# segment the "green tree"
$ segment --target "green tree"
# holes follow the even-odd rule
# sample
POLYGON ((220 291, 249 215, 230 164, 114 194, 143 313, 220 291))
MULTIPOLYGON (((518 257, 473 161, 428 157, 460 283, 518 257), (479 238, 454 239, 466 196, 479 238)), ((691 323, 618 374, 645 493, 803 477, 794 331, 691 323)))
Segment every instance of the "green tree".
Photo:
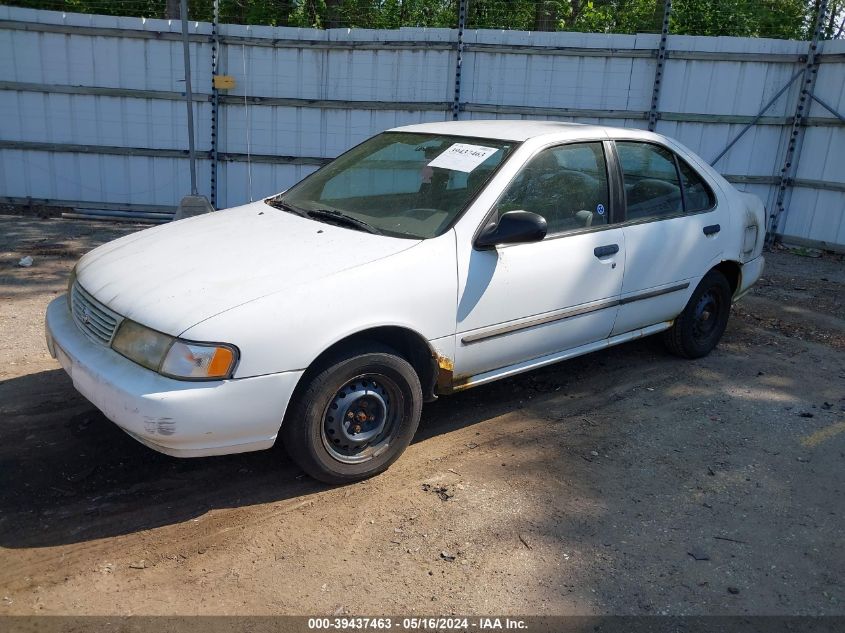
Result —
MULTIPOLYGON (((397 28, 403 26, 436 27, 455 27, 457 23, 458 0, 220 0, 221 22, 328 28, 342 27, 375 28, 397 28)), ((663 18, 663 0, 469 0, 468 28, 509 29, 544 31, 560 30, 607 33, 659 32, 663 18)), ((674 0, 670 33, 692 35, 769 37, 792 39, 809 39, 821 0, 674 0)), ((118 3, 107 0, 5 0, 7 4, 36 8, 91 13, 162 18, 178 16, 178 0, 122 0, 118 3)), ((845 26, 845 0, 830 0, 824 31, 825 38, 842 37, 845 26)), ((213 0, 188 0, 190 19, 211 21, 213 0)))

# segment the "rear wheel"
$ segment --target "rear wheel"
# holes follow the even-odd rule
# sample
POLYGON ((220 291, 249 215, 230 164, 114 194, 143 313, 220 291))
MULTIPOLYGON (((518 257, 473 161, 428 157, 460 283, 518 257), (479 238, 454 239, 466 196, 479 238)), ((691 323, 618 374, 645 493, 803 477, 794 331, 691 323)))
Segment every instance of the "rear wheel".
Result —
POLYGON ((334 484, 353 482, 382 472, 400 456, 410 442, 418 426, 422 404, 422 393, 419 379, 413 367, 391 348, 374 343, 366 348, 351 349, 324 363, 295 397, 289 409, 281 430, 285 448, 293 460, 315 479, 334 484))
POLYGON ((704 277, 693 293, 683 312, 677 317, 672 327, 664 333, 664 341, 671 352, 679 356, 692 359, 705 356, 716 347, 727 325, 731 301, 731 287, 724 275, 719 271, 711 270, 704 277))

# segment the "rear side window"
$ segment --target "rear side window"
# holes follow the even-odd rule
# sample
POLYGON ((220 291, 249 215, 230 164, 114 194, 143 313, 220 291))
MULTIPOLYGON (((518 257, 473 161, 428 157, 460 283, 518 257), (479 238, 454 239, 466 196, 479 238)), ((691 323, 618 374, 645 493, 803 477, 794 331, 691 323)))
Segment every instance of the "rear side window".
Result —
POLYGON ((699 174, 694 171, 689 165, 678 157, 678 163, 680 170, 682 182, 685 207, 686 213, 693 213, 707 210, 715 206, 715 198, 712 191, 699 174))
POLYGON ((680 184, 673 154, 665 148, 652 144, 639 142, 617 141, 616 145, 620 163, 622 168, 627 207, 627 220, 636 220, 676 215, 683 212, 683 202, 680 184))

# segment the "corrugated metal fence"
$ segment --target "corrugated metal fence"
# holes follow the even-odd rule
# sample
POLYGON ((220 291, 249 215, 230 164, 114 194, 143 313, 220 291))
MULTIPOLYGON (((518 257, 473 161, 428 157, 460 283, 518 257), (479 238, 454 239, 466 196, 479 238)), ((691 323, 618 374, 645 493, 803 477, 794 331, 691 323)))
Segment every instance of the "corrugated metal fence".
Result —
MULTIPOLYGON (((179 22, 48 12, 0 6, 0 198, 13 202, 33 201, 92 209, 168 214, 189 189, 184 74, 179 22)), ((287 188, 327 160, 378 131, 399 125, 452 118, 458 33, 456 29, 328 30, 221 25, 218 73, 235 76, 236 87, 221 93, 216 129, 212 128, 211 24, 190 24, 200 193, 215 197, 221 209, 287 188), (212 185, 212 134, 217 133, 218 164, 216 185, 212 185)), ((656 131, 675 137, 711 161, 750 123, 754 124, 715 166, 732 181, 758 194, 773 208, 808 51, 807 41, 669 36, 656 131), (759 111, 782 91, 761 118, 759 111)), ((459 106, 461 118, 536 118, 647 127, 660 36, 494 31, 464 31, 459 106)), ((795 184, 779 232, 792 237, 845 247, 845 125, 832 112, 813 100, 804 122, 806 129, 795 184)), ((823 42, 814 95, 837 113, 845 112, 845 41, 823 42)))

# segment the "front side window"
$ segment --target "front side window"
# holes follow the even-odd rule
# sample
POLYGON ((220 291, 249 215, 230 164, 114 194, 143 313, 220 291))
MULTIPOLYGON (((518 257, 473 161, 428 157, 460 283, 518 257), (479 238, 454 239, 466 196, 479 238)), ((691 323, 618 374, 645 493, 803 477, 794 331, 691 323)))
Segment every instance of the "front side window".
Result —
POLYGON ((508 141, 413 133, 387 132, 374 137, 339 157, 280 196, 269 199, 267 203, 327 221, 333 216, 339 224, 345 215, 344 225, 350 225, 349 219, 384 235, 422 239, 435 237, 445 232, 466 206, 490 178, 493 172, 507 157, 516 144, 508 141))
POLYGON ((656 218, 680 214, 684 211, 680 184, 673 154, 665 148, 653 144, 638 142, 616 141, 616 149, 622 169, 626 200, 626 220, 636 220, 656 218))
POLYGON ((609 192, 605 157, 601 141, 563 145, 544 150, 528 162, 510 184, 496 205, 496 216, 511 210, 523 210, 535 213, 545 218, 548 225, 548 234, 608 224, 609 192))

